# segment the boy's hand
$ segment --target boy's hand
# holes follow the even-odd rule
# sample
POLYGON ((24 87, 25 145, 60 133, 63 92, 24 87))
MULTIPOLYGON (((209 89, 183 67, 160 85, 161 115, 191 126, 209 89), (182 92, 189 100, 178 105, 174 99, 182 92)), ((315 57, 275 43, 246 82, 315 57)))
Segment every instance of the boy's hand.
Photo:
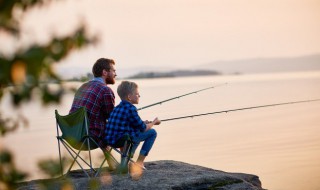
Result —
POLYGON ((156 117, 153 121, 154 125, 159 125, 161 122, 162 121, 157 118, 156 117))

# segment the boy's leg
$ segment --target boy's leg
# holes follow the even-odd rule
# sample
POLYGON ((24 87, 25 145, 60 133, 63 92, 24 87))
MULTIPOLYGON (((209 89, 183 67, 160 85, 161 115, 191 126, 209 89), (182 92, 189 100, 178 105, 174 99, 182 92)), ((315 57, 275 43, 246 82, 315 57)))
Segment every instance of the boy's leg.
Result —
POLYGON ((130 157, 133 158, 135 152, 140 143, 140 141, 138 142, 134 142, 133 140, 133 146, 130 153, 130 157))
POLYGON ((145 157, 147 156, 153 145, 157 136, 157 132, 153 129, 149 129, 149 130, 142 133, 137 137, 133 138, 134 146, 133 148, 135 152, 135 150, 141 141, 145 141, 144 142, 140 151, 140 155, 144 156, 145 157))
POLYGON ((138 158, 136 164, 132 164, 130 168, 130 174, 133 180, 139 180, 142 175, 144 167, 144 161, 146 157, 151 149, 157 136, 157 134, 155 130, 153 129, 149 129, 149 130, 139 135, 138 137, 134 138, 133 137, 133 141, 138 143, 142 141, 144 141, 144 142, 140 151, 139 157, 138 158))
POLYGON ((140 154, 138 158, 136 163, 140 165, 142 167, 144 167, 144 161, 146 157, 147 156, 145 156, 141 154, 140 154))

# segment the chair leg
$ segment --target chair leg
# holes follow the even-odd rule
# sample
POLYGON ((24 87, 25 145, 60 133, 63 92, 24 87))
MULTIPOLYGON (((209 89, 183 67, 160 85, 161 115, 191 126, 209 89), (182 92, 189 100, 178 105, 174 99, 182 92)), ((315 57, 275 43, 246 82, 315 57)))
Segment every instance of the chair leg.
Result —
MULTIPOLYGON (((64 147, 65 145, 66 151, 67 149, 70 154, 72 153, 70 152, 71 150, 73 154, 78 156, 75 158, 78 158, 82 160, 84 164, 85 163, 88 167, 91 167, 89 163, 88 163, 80 156, 79 155, 81 150, 80 149, 78 153, 73 150, 72 147, 71 147, 66 143, 63 141, 62 140, 64 147)), ((92 167, 91 169, 94 171, 95 171, 92 167)))
POLYGON ((63 168, 61 154, 60 144, 60 140, 57 138, 58 144, 59 154, 60 164, 61 176, 63 176, 63 168))
POLYGON ((117 173, 123 174, 127 174, 129 170, 128 169, 128 163, 130 159, 130 154, 132 146, 132 144, 130 142, 126 141, 124 145, 124 148, 122 153, 121 154, 121 160, 120 165, 118 169, 118 172, 117 173))
POLYGON ((81 169, 87 176, 89 179, 90 177, 90 175, 88 173, 81 165, 78 161, 77 158, 79 158, 86 163, 89 167, 88 163, 83 160, 79 155, 81 151, 82 146, 80 149, 78 152, 79 153, 75 153, 70 147, 67 148, 68 145, 63 143, 63 144, 68 152, 69 152, 70 155, 73 159, 73 161, 69 168, 67 172, 68 173, 70 172, 75 162, 76 162, 81 169), (73 151, 73 153, 77 154, 74 156, 71 151, 73 151))
POLYGON ((107 159, 111 159, 114 163, 116 163, 117 166, 119 166, 119 162, 112 156, 111 151, 113 148, 109 151, 103 151, 104 155, 104 159, 95 175, 96 178, 100 173, 102 169, 103 166, 107 160, 107 159))
POLYGON ((87 138, 87 142, 89 150, 87 151, 89 151, 89 155, 90 169, 91 172, 95 172, 95 170, 93 168, 91 154, 91 149, 89 140, 91 139, 87 138))

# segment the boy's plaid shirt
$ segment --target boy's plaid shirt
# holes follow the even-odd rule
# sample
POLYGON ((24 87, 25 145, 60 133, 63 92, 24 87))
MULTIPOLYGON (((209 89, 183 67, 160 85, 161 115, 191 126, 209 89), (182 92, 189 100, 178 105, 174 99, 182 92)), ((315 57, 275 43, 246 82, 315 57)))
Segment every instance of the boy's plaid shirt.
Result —
POLYGON ((111 113, 107 123, 105 133, 106 133, 105 138, 108 143, 108 144, 113 145, 125 134, 129 134, 131 138, 132 137, 137 137, 138 135, 146 130, 146 124, 142 120, 138 114, 137 109, 136 107, 129 102, 124 100, 122 100, 119 105, 117 105, 111 113))

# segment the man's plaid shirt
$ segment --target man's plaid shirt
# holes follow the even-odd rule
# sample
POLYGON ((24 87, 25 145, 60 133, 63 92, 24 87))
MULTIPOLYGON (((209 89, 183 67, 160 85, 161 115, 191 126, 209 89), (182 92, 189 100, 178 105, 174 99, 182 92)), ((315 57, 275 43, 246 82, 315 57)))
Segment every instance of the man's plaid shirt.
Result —
POLYGON ((113 145, 125 134, 129 134, 131 138, 132 137, 137 137, 138 135, 146 130, 146 125, 142 120, 138 114, 137 109, 136 107, 129 102, 124 100, 122 100, 119 105, 117 105, 111 113, 107 123, 105 133, 106 133, 105 138, 108 143, 108 144, 113 145))
POLYGON ((115 101, 115 97, 112 89, 107 86, 104 82, 102 78, 96 78, 82 85, 77 91, 74 98, 72 106, 70 112, 71 113, 75 111, 81 107, 86 107, 88 119, 90 124, 89 129, 89 133, 95 137, 95 138, 101 146, 105 147, 105 144, 103 143, 105 126, 106 125, 106 121, 114 107, 115 101))

